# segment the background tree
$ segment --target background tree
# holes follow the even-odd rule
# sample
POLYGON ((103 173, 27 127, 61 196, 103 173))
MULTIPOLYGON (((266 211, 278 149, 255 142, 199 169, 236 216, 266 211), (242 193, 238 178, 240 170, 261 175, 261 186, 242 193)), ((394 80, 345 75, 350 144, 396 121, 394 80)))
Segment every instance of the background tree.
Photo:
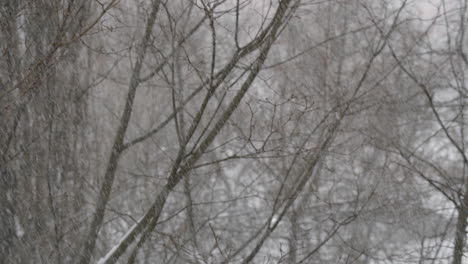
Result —
POLYGON ((342 1, 284 0, 246 1, 235 0, 173 1, 151 0, 129 1, 21 1, 6 1, 1 7, 0 105, 2 109, 0 202, 3 209, 0 213, 0 249, 3 263, 296 263, 461 263, 465 236, 464 179, 464 151, 463 104, 466 66, 464 43, 466 1, 442 2, 433 19, 423 20, 415 1, 360 0, 342 1), (443 35, 446 41, 434 43, 435 37, 443 35), (456 250, 446 251, 452 241, 456 250))

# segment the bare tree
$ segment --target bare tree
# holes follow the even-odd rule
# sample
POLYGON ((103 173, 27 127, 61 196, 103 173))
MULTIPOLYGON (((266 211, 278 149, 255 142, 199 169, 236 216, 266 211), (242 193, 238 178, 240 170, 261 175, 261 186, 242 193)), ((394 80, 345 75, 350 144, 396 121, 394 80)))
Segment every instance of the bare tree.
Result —
POLYGON ((293 0, 241 0, 39 1, 7 1, 0 6, 0 87, 0 120, 5 124, 0 130, 0 207, 0 262, 15 263, 303 263, 443 263, 447 257, 455 264, 461 264, 466 234, 466 200, 464 134, 464 106, 466 74, 466 0, 440 2, 440 12, 427 21, 414 11, 416 1, 361 0, 339 1, 293 0), (456 218, 437 209, 448 205, 456 218), (454 241, 455 249, 447 254, 448 240, 454 241), (444 36, 444 42, 433 43, 435 37, 444 36))

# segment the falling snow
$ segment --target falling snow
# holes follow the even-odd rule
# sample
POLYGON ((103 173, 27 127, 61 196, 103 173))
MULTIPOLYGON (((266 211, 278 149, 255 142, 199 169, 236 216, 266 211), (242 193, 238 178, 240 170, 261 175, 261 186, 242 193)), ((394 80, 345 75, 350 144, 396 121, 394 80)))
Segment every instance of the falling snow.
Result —
POLYGON ((467 110, 468 80, 468 2, 464 0, 349 0, 345 1, 293 0, 138 0, 85 0, 63 1, 2 0, 0 10, 0 264, 41 263, 59 264, 164 263, 292 263, 381 264, 387 263, 450 264, 468 263, 466 241, 468 202, 467 110))

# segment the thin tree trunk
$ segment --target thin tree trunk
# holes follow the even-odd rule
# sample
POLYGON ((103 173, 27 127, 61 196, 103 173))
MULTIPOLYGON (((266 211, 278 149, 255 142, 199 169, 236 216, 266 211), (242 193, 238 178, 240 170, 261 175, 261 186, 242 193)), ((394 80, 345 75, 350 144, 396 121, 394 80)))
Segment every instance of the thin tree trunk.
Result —
MULTIPOLYGON (((148 236, 154 229, 168 197, 175 186, 191 171, 193 167, 216 137, 239 105, 242 99, 247 92, 259 72, 265 61, 269 51, 283 22, 286 12, 290 5, 291 0, 285 0, 281 2, 277 12, 273 20, 271 30, 267 36, 259 55, 256 60, 248 77, 238 92, 225 111, 200 145, 199 147, 181 168, 175 173, 169 176, 168 182, 158 195, 153 204, 140 221, 132 227, 116 246, 98 263, 102 264, 112 264, 116 262, 139 235, 144 232, 138 243, 141 246, 148 236)), ((251 46, 246 52, 256 47, 251 46)), ((260 45, 261 42, 256 45, 260 45)))
POLYGON ((113 144, 106 170, 104 180, 101 185, 96 209, 94 213, 90 228, 84 242, 84 245, 78 261, 79 264, 86 264, 90 261, 96 242, 100 227, 102 226, 106 206, 108 202, 113 184, 117 168, 119 159, 122 154, 125 136, 131 116, 136 90, 140 82, 140 72, 142 68, 145 55, 151 40, 151 34, 159 8, 160 0, 156 0, 153 4, 152 10, 147 22, 145 33, 142 40, 140 48, 137 55, 137 59, 130 82, 124 110, 121 119, 113 144))
POLYGON ((467 189, 460 205, 457 209, 458 213, 457 221, 456 225, 455 242, 452 264, 462 264, 463 256, 463 250, 465 245, 466 237, 466 232, 468 212, 468 185, 467 189))

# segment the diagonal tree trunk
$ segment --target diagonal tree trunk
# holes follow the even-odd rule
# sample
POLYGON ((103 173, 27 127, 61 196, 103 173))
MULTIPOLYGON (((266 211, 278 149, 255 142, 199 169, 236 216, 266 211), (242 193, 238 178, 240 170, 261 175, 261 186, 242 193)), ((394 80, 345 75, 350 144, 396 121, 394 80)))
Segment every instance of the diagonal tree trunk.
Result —
MULTIPOLYGON (((108 254, 99 261, 100 264, 113 264, 122 256, 139 235, 141 235, 137 247, 141 246, 146 240, 154 229, 168 197, 174 188, 182 179, 188 175, 197 161, 202 157, 204 153, 222 129, 233 113, 237 108, 263 66, 269 51, 274 42, 281 27, 284 23, 291 5, 292 0, 282 0, 267 32, 264 37, 266 41, 257 43, 257 45, 249 46, 247 52, 259 45, 263 44, 259 55, 255 61, 250 73, 240 89, 227 108, 220 117, 213 128, 188 160, 181 166, 179 170, 175 171, 170 175, 167 183, 160 192, 152 205, 140 221, 136 224, 121 238, 120 242, 109 251, 108 254)), ((192 134, 192 128, 190 128, 188 135, 192 134)), ((198 114, 204 110, 202 106, 198 114)), ((197 114, 194 122, 199 119, 197 114)), ((231 60, 230 64, 233 64, 231 60)))
POLYGON ((153 3, 152 10, 148 19, 141 45, 138 51, 136 63, 133 69, 126 100, 126 102, 112 147, 104 178, 100 188, 97 204, 88 233, 85 238, 83 248, 78 261, 79 264, 84 264, 89 263, 95 246, 99 230, 102 225, 106 206, 108 202, 113 184, 117 168, 119 159, 122 154, 125 136, 131 116, 132 110, 137 88, 140 83, 140 74, 147 49, 151 41, 151 33, 156 21, 157 14, 159 10, 160 0, 155 0, 153 3))

